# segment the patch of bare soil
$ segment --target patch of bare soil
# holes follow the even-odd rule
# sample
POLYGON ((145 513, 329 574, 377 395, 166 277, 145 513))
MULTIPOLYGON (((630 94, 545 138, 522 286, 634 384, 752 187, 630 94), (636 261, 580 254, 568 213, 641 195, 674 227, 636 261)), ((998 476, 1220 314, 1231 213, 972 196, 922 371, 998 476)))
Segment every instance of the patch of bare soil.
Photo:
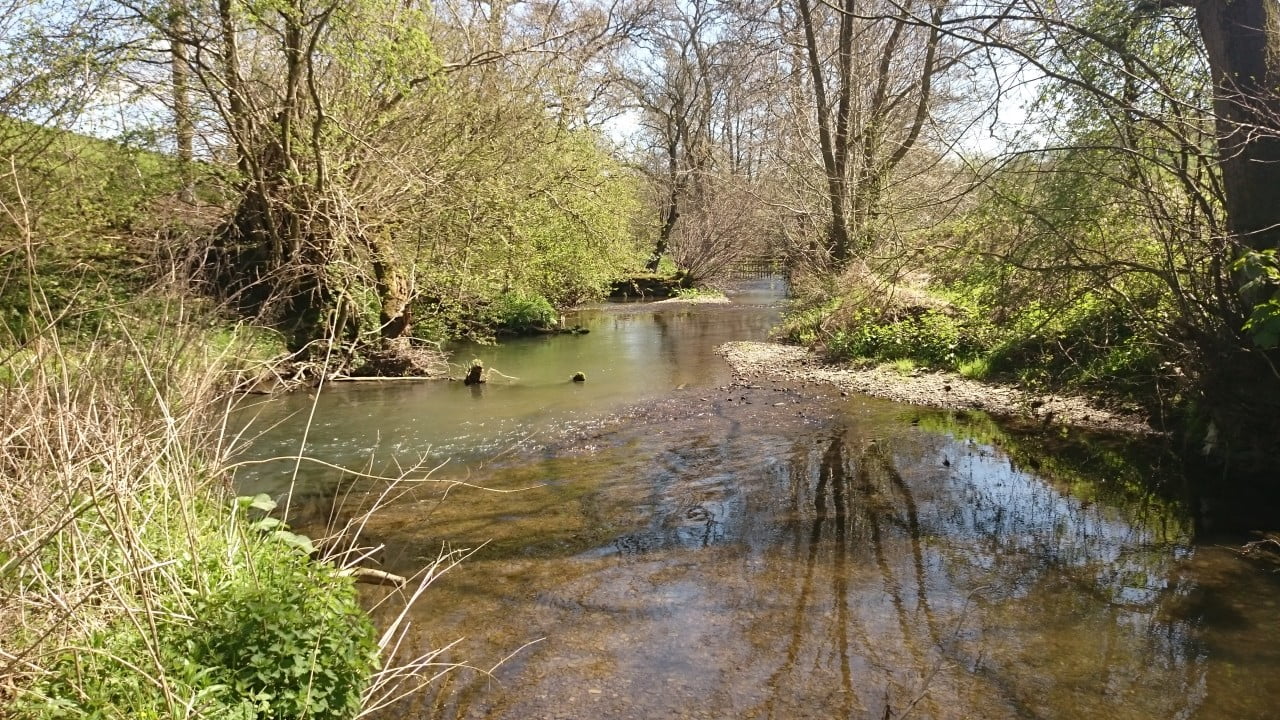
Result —
POLYGON ((1046 425, 1064 425, 1091 429, 1149 435, 1161 434, 1145 418, 1101 407, 1087 397, 1029 392, 1017 386, 971 380, 955 373, 924 371, 903 375, 887 367, 855 368, 828 363, 807 348, 763 342, 732 342, 718 347, 717 352, 725 357, 736 373, 745 380, 766 378, 828 383, 846 391, 858 392, 904 403, 950 409, 977 409, 997 415, 1019 417, 1046 425))

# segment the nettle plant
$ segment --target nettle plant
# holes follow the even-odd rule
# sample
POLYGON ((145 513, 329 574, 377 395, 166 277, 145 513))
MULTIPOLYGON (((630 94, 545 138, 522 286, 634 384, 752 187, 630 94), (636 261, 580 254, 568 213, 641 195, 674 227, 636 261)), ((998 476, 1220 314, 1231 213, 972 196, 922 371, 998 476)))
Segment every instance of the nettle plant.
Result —
MULTIPOLYGON (((309 538, 292 532, 279 520, 268 515, 249 524, 256 546, 245 572, 227 578, 194 604, 196 620, 184 642, 192 663, 215 681, 223 705, 235 715, 247 718, 309 718, 315 720, 350 718, 359 714, 362 695, 379 663, 374 629, 359 603, 350 578, 339 575, 333 566, 310 559, 314 548, 309 538)), ((236 498, 238 509, 270 512, 276 505, 267 495, 236 498)))
POLYGON ((312 542, 269 515, 246 521, 249 511, 271 512, 276 504, 266 495, 236 498, 234 517, 221 531, 202 532, 198 553, 184 552, 173 584, 143 588, 152 611, 145 619, 124 614, 108 621, 78 647, 62 652, 47 674, 19 698, 15 712, 21 718, 230 718, 236 720, 341 720, 358 716, 364 694, 379 666, 379 651, 373 626, 358 602, 352 579, 327 562, 312 560, 312 542))

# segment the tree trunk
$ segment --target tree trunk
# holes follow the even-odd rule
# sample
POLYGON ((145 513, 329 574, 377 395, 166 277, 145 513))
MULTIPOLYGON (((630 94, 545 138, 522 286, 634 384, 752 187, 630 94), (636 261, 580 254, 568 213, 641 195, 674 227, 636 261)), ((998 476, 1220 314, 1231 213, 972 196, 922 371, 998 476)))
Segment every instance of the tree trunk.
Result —
MULTIPOLYGON (((850 252, 850 239, 848 229, 847 206, 848 197, 845 170, 847 155, 847 142, 840 148, 833 140, 832 124, 827 99, 827 90, 823 74, 823 65, 818 51, 815 25, 809 0, 799 0, 798 6, 805 37, 805 47, 810 75, 812 80, 821 154, 827 182, 830 215, 828 231, 828 249, 837 268, 847 264, 850 252)), ((842 16, 841 33, 841 48, 846 47, 846 16, 842 16)), ((842 77, 841 81, 846 91, 849 77, 842 77)), ((847 31, 851 42, 852 25, 848 25, 847 31)))
POLYGON ((677 130, 668 143, 668 163, 667 192, 662 213, 662 222, 654 252, 646 264, 646 271, 657 272, 663 256, 667 251, 679 214, 679 202, 682 189, 679 164, 680 137, 677 130))
POLYGON ((1197 20, 1210 64, 1215 93, 1214 105, 1229 230, 1240 244, 1253 250, 1280 249, 1280 4, 1275 0, 1202 0, 1196 4, 1197 20))
POLYGON ((179 163, 181 179, 181 198, 187 202, 194 202, 194 194, 192 170, 194 129, 190 96, 190 68, 188 64, 187 36, 190 30, 189 9, 184 0, 174 0, 171 12, 169 34, 170 39, 172 94, 176 153, 179 163))
POLYGON ((388 242, 371 239, 367 245, 372 256, 371 263, 375 278, 375 288, 380 302, 380 335, 385 344, 411 336, 413 319, 411 306, 414 295, 412 276, 407 273, 388 242))
POLYGON ((219 0, 217 9, 222 42, 221 53, 221 70, 226 91, 226 107, 227 123, 236 152, 237 168, 246 179, 254 174, 250 153, 254 145, 255 125, 243 94, 236 21, 232 0, 219 0))
MULTIPOLYGON (((1193 5, 1212 75, 1219 162, 1222 174, 1227 226, 1237 258, 1247 253, 1280 249, 1280 3, 1275 0, 1174 0, 1170 4, 1193 5)), ((1274 482, 1274 458, 1280 451, 1280 374, 1277 370, 1277 352, 1254 347, 1251 337, 1236 336, 1222 339, 1216 348, 1206 348, 1203 404, 1222 447, 1220 451, 1237 480, 1256 476, 1274 482)), ((1242 307, 1240 316, 1224 308, 1230 331, 1237 331, 1252 308, 1280 292, 1274 283, 1261 278, 1262 267, 1240 271, 1236 278, 1242 307)))

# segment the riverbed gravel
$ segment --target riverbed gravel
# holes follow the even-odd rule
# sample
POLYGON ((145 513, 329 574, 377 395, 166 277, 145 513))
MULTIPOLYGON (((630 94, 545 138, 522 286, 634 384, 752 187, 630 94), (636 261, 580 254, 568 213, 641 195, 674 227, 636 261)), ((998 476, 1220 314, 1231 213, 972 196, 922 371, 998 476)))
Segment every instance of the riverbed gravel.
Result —
POLYGON ((920 370, 904 374, 889 366, 857 367, 826 362, 815 353, 803 347, 763 342, 731 342, 720 346, 716 351, 727 359, 741 383, 767 379, 830 384, 845 392, 855 392, 905 403, 939 408, 981 410, 1000 416, 1021 418, 1047 426, 1064 426, 1147 435, 1161 434, 1144 417, 1103 407, 1095 400, 1087 397, 1033 392, 1015 385, 978 381, 948 372, 920 370))
POLYGON ((686 297, 678 296, 654 302, 655 305, 727 305, 732 302, 728 297, 721 295, 698 295, 686 297))

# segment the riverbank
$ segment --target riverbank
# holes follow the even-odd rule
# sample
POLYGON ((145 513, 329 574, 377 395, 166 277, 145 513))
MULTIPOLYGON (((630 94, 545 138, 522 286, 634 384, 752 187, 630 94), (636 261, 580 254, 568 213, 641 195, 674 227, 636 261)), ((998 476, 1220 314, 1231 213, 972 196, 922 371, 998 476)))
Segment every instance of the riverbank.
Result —
POLYGON ((947 409, 975 409, 1003 416, 1020 418, 1048 426, 1066 426, 1143 435, 1164 434, 1141 416, 1101 407, 1086 397, 1029 392, 1017 386, 977 381, 949 372, 917 371, 904 375, 887 366, 859 368, 825 362, 815 353, 802 347, 762 342, 729 342, 718 347, 716 351, 726 359, 741 382, 770 378, 796 382, 829 384, 844 391, 861 393, 905 403, 947 409))
POLYGON ((709 294, 703 295, 678 296, 653 302, 654 305, 678 305, 682 304, 693 305, 726 305, 731 304, 731 300, 727 297, 723 295, 709 294))
POLYGON ((317 552, 312 542, 268 515, 275 505, 266 497, 236 498, 230 483, 231 443, 224 433, 229 390, 258 356, 256 332, 239 327, 223 332, 213 317, 155 311, 161 299, 143 296, 134 305, 113 307, 93 333, 70 338, 50 331, 36 337, 0 337, 0 490, 0 717, 34 720, 74 717, 157 718, 270 716, 330 720, 355 717, 381 678, 378 636, 340 555, 317 552))

